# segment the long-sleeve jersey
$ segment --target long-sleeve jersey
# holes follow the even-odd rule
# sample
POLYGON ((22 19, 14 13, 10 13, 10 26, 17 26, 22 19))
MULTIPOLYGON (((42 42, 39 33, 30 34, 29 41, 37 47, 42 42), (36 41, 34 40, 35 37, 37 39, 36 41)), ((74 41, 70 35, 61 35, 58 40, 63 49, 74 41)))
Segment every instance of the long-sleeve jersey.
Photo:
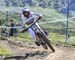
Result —
POLYGON ((28 20, 28 22, 32 20, 32 19, 36 20, 38 16, 42 16, 42 14, 31 12, 30 13, 30 14, 28 18, 23 16, 22 14, 21 21, 21 25, 24 26, 24 25, 28 20))

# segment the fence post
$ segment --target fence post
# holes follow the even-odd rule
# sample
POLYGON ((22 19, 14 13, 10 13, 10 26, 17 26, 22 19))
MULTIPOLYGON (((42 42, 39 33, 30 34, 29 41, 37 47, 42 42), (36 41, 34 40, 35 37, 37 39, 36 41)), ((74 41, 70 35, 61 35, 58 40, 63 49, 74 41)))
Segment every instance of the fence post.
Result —
MULTIPOLYGON (((6 11, 6 33, 8 37, 8 27, 7 29, 8 25, 8 11, 6 11)), ((6 4, 7 9, 9 6, 9 0, 5 0, 7 1, 6 4)))
POLYGON ((68 28, 69 16, 69 0, 68 0, 67 4, 68 2, 67 7, 67 16, 66 27, 66 37, 65 42, 69 41, 68 40, 68 28))

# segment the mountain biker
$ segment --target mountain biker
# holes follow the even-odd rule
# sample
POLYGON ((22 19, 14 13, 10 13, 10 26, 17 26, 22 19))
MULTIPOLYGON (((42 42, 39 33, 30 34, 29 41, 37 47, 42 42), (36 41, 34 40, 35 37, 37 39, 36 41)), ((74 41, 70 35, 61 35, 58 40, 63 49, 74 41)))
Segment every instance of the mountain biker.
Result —
MULTIPOLYGON (((39 20, 42 18, 42 15, 38 13, 32 12, 27 8, 23 8, 22 13, 21 21, 21 25, 22 27, 21 32, 24 32, 24 28, 23 28, 25 25, 26 23, 28 25, 34 22, 34 19, 39 20)), ((32 39, 34 39, 36 44, 38 45, 36 46, 40 46, 40 45, 36 39, 35 37, 37 36, 35 35, 34 31, 30 28, 27 30, 30 35, 32 39)), ((39 26, 37 22, 35 23, 39 26)))

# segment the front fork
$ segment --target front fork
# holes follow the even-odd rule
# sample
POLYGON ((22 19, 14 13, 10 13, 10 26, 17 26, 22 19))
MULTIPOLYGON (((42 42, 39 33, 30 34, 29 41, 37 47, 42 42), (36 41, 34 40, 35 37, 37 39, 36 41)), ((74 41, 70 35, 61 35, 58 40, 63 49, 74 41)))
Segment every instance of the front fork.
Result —
POLYGON ((40 33, 36 33, 36 39, 41 45, 41 43, 45 43, 43 40, 42 35, 41 37, 40 33))
POLYGON ((45 43, 43 40, 42 35, 41 37, 41 32, 39 28, 35 23, 31 28, 34 32, 36 37, 36 39, 41 45, 41 43, 45 43))

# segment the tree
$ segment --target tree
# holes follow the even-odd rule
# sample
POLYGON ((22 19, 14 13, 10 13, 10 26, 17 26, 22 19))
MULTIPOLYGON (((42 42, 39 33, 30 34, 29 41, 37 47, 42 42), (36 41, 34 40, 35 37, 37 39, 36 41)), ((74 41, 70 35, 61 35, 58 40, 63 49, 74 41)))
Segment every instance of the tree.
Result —
POLYGON ((1 19, 0 21, 0 26, 1 24, 1 19))
POLYGON ((55 3, 54 6, 55 9, 58 9, 60 7, 58 3, 55 3))
POLYGON ((27 3, 30 5, 32 5, 32 0, 27 0, 27 3))
POLYGON ((5 20, 1 18, 0 21, 0 25, 4 24, 5 22, 5 20))
POLYGON ((22 0, 23 7, 24 6, 26 5, 26 0, 22 0))
POLYGON ((8 6, 9 6, 9 0, 5 0, 5 5, 8 6))
POLYGON ((42 0, 40 1, 39 2, 39 6, 43 8, 46 8, 46 2, 42 0))
POLYGON ((51 6, 52 5, 50 0, 48 3, 48 6, 51 6))
POLYGON ((18 5, 17 1, 12 0, 8 0, 10 1, 12 6, 18 6, 18 5))

